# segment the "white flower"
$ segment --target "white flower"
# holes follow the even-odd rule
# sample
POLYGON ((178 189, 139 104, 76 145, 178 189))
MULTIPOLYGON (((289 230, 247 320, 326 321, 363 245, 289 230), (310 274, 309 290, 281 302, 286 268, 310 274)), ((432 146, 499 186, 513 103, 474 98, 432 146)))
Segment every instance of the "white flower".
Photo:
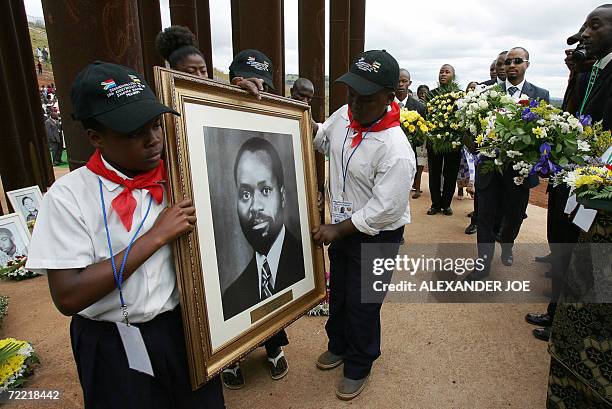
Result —
POLYGON ((513 180, 515 184, 519 186, 523 184, 524 180, 524 178, 522 177, 514 177, 513 180))
POLYGON ((491 90, 490 93, 490 97, 495 98, 500 94, 497 91, 493 90, 491 90))
POLYGON ((545 121, 542 119, 541 119, 537 121, 537 124, 541 126, 544 126, 545 125, 545 121))
POLYGON ((506 153, 509 158, 514 158, 522 155, 523 154, 519 151, 508 150, 506 153))
POLYGON ((591 148, 588 142, 580 140, 577 141, 578 145, 578 150, 584 152, 589 152, 591 148))
POLYGON ((499 166, 503 165, 503 163, 500 159, 496 158, 494 161, 494 164, 498 166, 499 166))
POLYGON ((469 131, 474 135, 478 134, 477 133, 477 129, 476 125, 472 124, 469 127, 469 131))
POLYGON ((518 139, 517 136, 512 136, 512 137, 508 139, 508 141, 511 145, 512 144, 516 143, 518 139))
POLYGON ((488 108, 488 104, 487 101, 483 100, 480 100, 478 103, 479 108, 483 109, 487 109, 488 108))

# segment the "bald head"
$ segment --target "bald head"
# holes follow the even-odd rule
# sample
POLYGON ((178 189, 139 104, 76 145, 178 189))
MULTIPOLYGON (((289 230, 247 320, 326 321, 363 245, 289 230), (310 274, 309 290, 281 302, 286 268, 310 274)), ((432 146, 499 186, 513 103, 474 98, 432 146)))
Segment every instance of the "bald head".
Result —
POLYGON ((290 91, 291 97, 293 99, 299 100, 306 103, 310 105, 312 99, 314 95, 314 86, 312 82, 308 79, 304 78, 298 78, 294 83, 290 91))
POLYGON ((612 4, 605 4, 593 10, 587 17, 582 34, 583 43, 587 51, 590 55, 600 59, 604 57, 612 51, 612 4))

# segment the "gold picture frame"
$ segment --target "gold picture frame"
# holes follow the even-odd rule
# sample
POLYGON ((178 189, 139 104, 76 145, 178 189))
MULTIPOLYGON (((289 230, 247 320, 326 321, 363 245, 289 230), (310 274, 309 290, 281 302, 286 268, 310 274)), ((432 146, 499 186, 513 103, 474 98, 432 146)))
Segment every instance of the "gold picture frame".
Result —
POLYGON ((314 244, 309 232, 320 224, 320 215, 317 206, 317 182, 309 105, 265 92, 259 100, 237 87, 155 66, 155 79, 158 99, 182 115, 165 115, 163 121, 168 179, 169 203, 175 203, 185 198, 193 198, 198 220, 195 231, 179 239, 174 247, 175 261, 192 387, 196 389, 256 348, 280 330, 299 318, 326 297, 323 250, 314 244), (236 249, 243 237, 225 237, 239 225, 239 220, 223 224, 223 229, 215 228, 215 209, 224 209, 223 220, 238 219, 236 208, 225 202, 217 203, 230 190, 236 198, 236 164, 231 164, 232 157, 224 154, 235 150, 227 149, 221 153, 215 151, 220 145, 233 147, 247 135, 261 135, 271 141, 281 141, 285 149, 283 166, 294 179, 293 207, 299 211, 288 216, 295 222, 293 230, 300 241, 299 257, 303 256, 303 265, 294 264, 305 276, 285 289, 229 318, 225 306, 222 269, 228 269, 226 261, 233 263, 233 253, 228 259, 220 249, 236 249))

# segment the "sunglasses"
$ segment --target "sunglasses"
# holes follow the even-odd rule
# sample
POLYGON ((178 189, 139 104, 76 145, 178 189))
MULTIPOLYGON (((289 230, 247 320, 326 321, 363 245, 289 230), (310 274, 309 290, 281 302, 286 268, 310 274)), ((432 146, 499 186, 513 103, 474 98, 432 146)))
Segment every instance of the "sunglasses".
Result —
POLYGON ((519 65, 523 63, 524 62, 530 62, 527 60, 525 60, 519 57, 512 59, 505 59, 504 64, 507 65, 511 65, 513 61, 515 65, 519 65))

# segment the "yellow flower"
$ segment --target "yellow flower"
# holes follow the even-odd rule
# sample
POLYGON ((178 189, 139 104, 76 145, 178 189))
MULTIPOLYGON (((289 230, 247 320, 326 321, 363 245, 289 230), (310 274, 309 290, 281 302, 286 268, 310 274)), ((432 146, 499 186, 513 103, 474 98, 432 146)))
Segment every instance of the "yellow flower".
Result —
POLYGON ((419 127, 421 131, 421 132, 426 133, 428 132, 428 128, 424 125, 420 125, 419 127))
POLYGON ((479 134, 475 139, 475 141, 477 145, 481 145, 483 141, 484 136, 481 134, 479 134))
POLYGON ((416 129, 414 125, 410 124, 408 127, 408 131, 411 133, 414 133, 416 129))
POLYGON ((604 181, 602 177, 598 175, 582 175, 578 177, 577 178, 575 183, 576 189, 585 185, 590 186, 598 186, 604 183, 604 181))

